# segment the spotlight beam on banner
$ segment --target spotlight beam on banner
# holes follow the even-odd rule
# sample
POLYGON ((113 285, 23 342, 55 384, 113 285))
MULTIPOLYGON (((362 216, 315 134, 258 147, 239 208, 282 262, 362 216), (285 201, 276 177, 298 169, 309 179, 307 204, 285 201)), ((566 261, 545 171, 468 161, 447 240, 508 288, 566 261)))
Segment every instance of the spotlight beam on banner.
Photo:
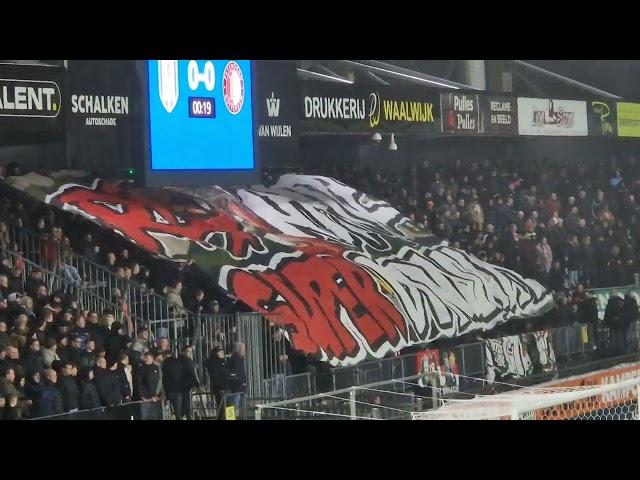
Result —
POLYGON ((325 80, 328 80, 340 83, 352 84, 355 82, 339 77, 337 77, 316 72, 300 68, 297 68, 297 71, 302 74, 302 76, 308 77, 325 80))
POLYGON ((386 86, 388 86, 391 84, 370 71, 366 71, 367 75, 374 79, 375 81, 380 83, 386 86))
POLYGON ((547 95, 541 88, 536 85, 521 72, 517 69, 513 69, 513 73, 532 89, 535 93, 537 95, 542 98, 546 98, 548 96, 547 95))
POLYGON ((430 84, 452 89, 457 89, 480 90, 471 86, 435 77, 411 70, 406 69, 378 61, 359 61, 343 60, 343 62, 365 70, 372 70, 393 76, 399 77, 417 82, 430 84))
POLYGON ((315 67, 322 72, 330 76, 332 76, 338 79, 341 79, 345 81, 353 81, 343 76, 338 74, 327 67, 323 65, 319 64, 316 64, 315 67))
POLYGON ((570 78, 520 60, 514 60, 513 63, 517 65, 556 79, 562 82, 604 97, 616 99, 621 99, 622 97, 570 78))

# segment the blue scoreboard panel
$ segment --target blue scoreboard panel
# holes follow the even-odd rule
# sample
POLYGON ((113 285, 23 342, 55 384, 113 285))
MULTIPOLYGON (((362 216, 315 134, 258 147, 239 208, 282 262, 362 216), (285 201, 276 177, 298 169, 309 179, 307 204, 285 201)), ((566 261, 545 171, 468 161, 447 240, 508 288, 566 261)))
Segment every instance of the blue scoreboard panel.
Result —
POLYGON ((147 156, 145 168, 145 184, 163 186, 189 186, 237 183, 251 183, 259 178, 254 137, 253 87, 252 64, 250 60, 147 60, 146 64, 147 90, 147 156))

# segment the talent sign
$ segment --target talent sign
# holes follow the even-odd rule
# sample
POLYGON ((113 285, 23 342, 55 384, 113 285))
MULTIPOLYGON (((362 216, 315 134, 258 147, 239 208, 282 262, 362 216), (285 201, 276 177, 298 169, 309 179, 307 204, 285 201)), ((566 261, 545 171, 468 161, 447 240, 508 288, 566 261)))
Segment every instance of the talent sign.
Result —
POLYGON ((302 86, 301 127, 306 133, 370 133, 374 132, 404 134, 432 134, 441 132, 438 93, 424 89, 407 89, 397 90, 389 88, 382 88, 347 87, 313 83, 308 82, 302 86))
POLYGON ((478 134, 480 131, 480 124, 478 100, 478 95, 474 94, 469 94, 441 93, 441 107, 443 114, 442 128, 444 133, 461 134, 478 134))
POLYGON ((586 101, 531 98, 524 98, 518 97, 518 125, 520 135, 563 136, 586 136, 588 133, 586 101))
POLYGON ((29 143, 29 138, 33 141, 35 135, 61 135, 64 131, 63 87, 64 81, 64 69, 59 67, 8 64, 1 64, 0 69, 0 136, 7 139, 9 143, 20 135, 21 141, 15 143, 29 143))

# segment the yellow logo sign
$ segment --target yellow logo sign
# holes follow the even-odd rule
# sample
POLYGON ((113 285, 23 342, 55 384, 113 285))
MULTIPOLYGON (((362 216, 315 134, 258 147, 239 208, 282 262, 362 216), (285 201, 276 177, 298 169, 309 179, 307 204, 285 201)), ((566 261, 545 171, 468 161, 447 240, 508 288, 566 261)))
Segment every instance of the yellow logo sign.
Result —
POLYGON ((225 420, 236 420, 235 410, 235 406, 232 405, 225 408, 225 420))
POLYGON ((380 95, 376 92, 372 92, 370 95, 369 123, 371 128, 375 128, 379 124, 380 118, 380 95))
POLYGON ((618 102, 617 105, 617 114, 618 136, 623 137, 640 137, 640 104, 636 103, 618 102))
POLYGON ((609 134, 613 134, 613 129, 611 124, 608 118, 610 114, 610 107, 606 103, 595 101, 593 101, 592 104, 593 111, 600 116, 601 126, 603 135, 609 134))
POLYGON ((407 101, 385 100, 383 103, 385 120, 392 121, 430 123, 434 122, 433 109, 433 103, 425 102, 407 101))

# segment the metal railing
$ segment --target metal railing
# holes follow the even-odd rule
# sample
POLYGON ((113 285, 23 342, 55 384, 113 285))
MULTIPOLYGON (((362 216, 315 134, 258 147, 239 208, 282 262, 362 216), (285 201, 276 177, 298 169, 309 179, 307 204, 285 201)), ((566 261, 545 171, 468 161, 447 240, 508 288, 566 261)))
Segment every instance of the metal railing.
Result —
MULTIPOLYGON (((362 363, 354 366, 334 368, 330 370, 331 378, 331 390, 337 390, 353 386, 363 385, 378 381, 386 381, 418 374, 417 352, 362 363)), ((449 352, 453 352, 459 361, 460 374, 466 377, 472 377, 483 378, 485 366, 485 352, 484 345, 481 341, 441 349, 449 352)))
POLYGON ((420 411, 424 408, 425 402, 430 403, 434 399, 416 394, 417 381, 425 377, 424 373, 401 378, 346 388, 326 393, 322 393, 293 399, 255 405, 254 410, 254 419, 259 420, 309 420, 320 419, 324 420, 365 419, 410 419, 412 412, 420 411))
POLYGON ((42 420, 143 420, 145 416, 144 409, 150 407, 158 409, 158 415, 157 419, 164 419, 162 406, 162 402, 151 402, 135 401, 117 405, 113 407, 101 407, 85 410, 80 410, 42 417, 28 419, 33 421, 42 420))
POLYGON ((199 376, 206 384, 207 378, 206 360, 213 347, 221 346, 228 355, 236 342, 243 342, 246 348, 245 367, 247 381, 246 392, 249 397, 266 398, 264 380, 279 374, 286 374, 286 363, 281 360, 286 354, 284 341, 280 330, 274 327, 274 316, 266 316, 256 313, 243 313, 223 315, 193 313, 182 307, 169 303, 166 299, 136 281, 119 278, 108 269, 70 250, 64 256, 58 245, 52 256, 50 248, 45 255, 45 240, 25 229, 9 224, 8 229, 9 241, 4 250, 14 264, 24 260, 25 268, 23 274, 26 279, 33 270, 41 270, 51 292, 64 291, 76 295, 80 308, 99 313, 110 309, 117 320, 123 323, 128 334, 135 336, 142 325, 149 329, 151 341, 166 337, 174 350, 190 344, 194 347, 194 363, 199 376), (63 274, 66 267, 75 268, 81 277, 83 282, 71 286, 63 274))

